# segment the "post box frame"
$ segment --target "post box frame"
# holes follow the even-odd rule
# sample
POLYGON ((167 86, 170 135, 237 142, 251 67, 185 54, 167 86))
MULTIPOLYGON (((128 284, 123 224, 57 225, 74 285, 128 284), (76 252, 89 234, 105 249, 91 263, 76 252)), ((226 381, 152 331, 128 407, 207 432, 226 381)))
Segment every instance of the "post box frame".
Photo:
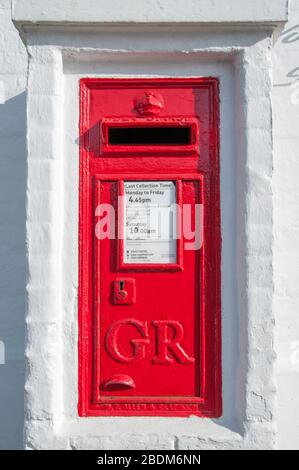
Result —
MULTIPOLYGON (((78 411, 80 416, 189 416, 193 414, 203 417, 219 417, 222 411, 221 386, 221 325, 220 270, 221 248, 220 218, 219 157, 219 81, 215 78, 126 79, 99 79, 87 78, 80 81, 80 134, 81 138, 80 155, 79 218, 79 396, 78 411), (144 88, 159 84, 165 84, 165 81, 176 87, 201 85, 210 89, 211 95, 210 111, 211 115, 211 137, 212 141, 210 159, 207 171, 196 176, 201 181, 208 180, 208 191, 203 191, 203 203, 209 219, 209 226, 204 225, 205 241, 202 255, 204 260, 201 276, 204 292, 201 296, 200 337, 201 360, 200 365, 201 394, 199 398, 170 399, 165 397, 151 398, 138 397, 134 399, 118 400, 104 400, 100 403, 93 401, 90 394, 93 388, 93 397, 97 394, 93 381, 91 367, 94 356, 92 344, 96 339, 99 325, 94 322, 96 316, 93 312, 93 300, 91 296, 90 287, 92 282, 99 283, 99 271, 95 264, 95 254, 91 255, 92 251, 93 238, 90 220, 94 205, 93 192, 97 179, 109 179, 112 175, 95 174, 91 179, 86 163, 88 156, 88 133, 89 91, 97 87, 139 86, 144 88), (208 260, 205 255, 205 248, 210 253, 208 260), (92 273, 94 268, 96 276, 93 280, 92 273), (208 266, 212 267, 212 274, 208 266)), ((161 176, 147 174, 146 179, 167 179, 180 180, 180 175, 170 174, 161 176)), ((158 269, 180 269, 180 261, 177 266, 159 266, 158 269)), ((132 178, 132 173, 128 179, 144 179, 144 175, 137 174, 132 178)), ((113 179, 124 180, 128 177, 113 175, 113 179)), ((149 265, 150 270, 158 267, 149 265)), ((96 162, 96 152, 93 156, 96 162)), ((94 366, 99 370, 99 364, 94 366)))

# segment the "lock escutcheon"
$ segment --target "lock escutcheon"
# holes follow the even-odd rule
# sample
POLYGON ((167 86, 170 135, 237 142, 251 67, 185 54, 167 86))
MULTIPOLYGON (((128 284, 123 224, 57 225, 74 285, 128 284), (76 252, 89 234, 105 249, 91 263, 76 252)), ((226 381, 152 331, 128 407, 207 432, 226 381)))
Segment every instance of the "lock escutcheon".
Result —
POLYGON ((129 305, 135 303, 136 292, 135 287, 135 280, 130 278, 130 279, 127 278, 119 280, 113 281, 113 305, 129 305))

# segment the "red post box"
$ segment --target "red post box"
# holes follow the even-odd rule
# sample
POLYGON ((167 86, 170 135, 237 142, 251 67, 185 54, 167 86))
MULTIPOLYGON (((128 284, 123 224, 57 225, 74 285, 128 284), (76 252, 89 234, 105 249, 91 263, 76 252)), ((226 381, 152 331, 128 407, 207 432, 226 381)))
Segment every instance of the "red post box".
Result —
POLYGON ((171 79, 103 79, 86 78, 81 80, 80 149, 79 271, 79 416, 123 415, 174 416, 194 415, 216 417, 221 414, 220 242, 219 160, 219 103, 218 80, 213 78, 171 79))

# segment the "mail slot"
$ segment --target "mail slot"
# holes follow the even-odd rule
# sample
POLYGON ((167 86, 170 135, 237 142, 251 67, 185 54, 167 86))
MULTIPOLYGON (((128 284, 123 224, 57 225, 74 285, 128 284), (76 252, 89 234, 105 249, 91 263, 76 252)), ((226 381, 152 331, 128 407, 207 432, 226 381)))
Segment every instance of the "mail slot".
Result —
POLYGON ((87 78, 80 81, 80 173, 79 196, 79 397, 78 410, 80 416, 186 416, 217 417, 221 415, 221 383, 220 270, 221 252, 219 178, 219 94, 217 78, 168 79, 107 79, 87 78))

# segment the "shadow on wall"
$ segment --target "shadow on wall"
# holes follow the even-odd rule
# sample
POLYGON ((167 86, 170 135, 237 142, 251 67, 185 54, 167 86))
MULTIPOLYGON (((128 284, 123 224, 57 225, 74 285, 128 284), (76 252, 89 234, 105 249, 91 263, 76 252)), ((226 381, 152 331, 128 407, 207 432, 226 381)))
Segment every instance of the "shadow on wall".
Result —
POLYGON ((24 412, 24 383, 25 373, 24 350, 25 295, 26 279, 26 254, 25 227, 26 215, 25 211, 27 167, 26 160, 26 93, 24 92, 0 105, 0 211, 1 217, 0 234, 0 340, 5 350, 5 355, 0 362, 0 449, 13 449, 22 448, 24 412))

